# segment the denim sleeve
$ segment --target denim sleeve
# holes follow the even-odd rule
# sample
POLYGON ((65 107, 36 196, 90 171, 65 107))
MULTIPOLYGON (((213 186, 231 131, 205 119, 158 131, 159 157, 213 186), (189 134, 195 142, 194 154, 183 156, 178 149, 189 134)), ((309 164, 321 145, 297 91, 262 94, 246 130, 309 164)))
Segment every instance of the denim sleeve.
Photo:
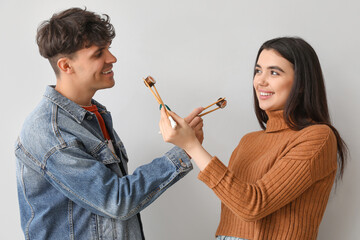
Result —
MULTIPOLYGON (((192 169, 192 165, 188 156, 182 149, 175 147, 170 150, 163 156, 155 159, 150 163, 139 167, 130 175, 120 177, 113 172, 102 163, 98 161, 86 152, 75 146, 59 149, 50 155, 44 166, 41 167, 41 171, 45 178, 57 189, 64 195, 82 207, 92 212, 102 216, 125 220, 133 216, 149 205, 157 198, 168 188, 187 174, 192 169)), ((21 158, 29 158, 29 154, 23 152, 21 158)))

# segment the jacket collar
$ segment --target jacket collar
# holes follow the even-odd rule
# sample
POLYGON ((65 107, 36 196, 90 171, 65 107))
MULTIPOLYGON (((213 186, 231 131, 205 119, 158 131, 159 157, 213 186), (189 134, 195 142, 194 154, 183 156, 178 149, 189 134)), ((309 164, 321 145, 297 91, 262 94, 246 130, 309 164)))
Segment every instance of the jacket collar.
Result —
POLYGON ((270 133, 270 132, 274 132, 286 129, 290 128, 289 127, 286 123, 283 115, 285 111, 281 110, 276 110, 278 111, 266 111, 266 113, 269 119, 268 119, 265 132, 270 133))
MULTIPOLYGON (((45 91, 44 96, 44 97, 48 98, 50 101, 57 105, 72 116, 78 123, 81 123, 84 119, 85 115, 89 112, 83 108, 79 105, 67 98, 55 90, 55 86, 51 85, 47 87, 45 91)), ((97 106, 100 113, 100 109, 106 111, 106 107, 102 105, 93 99, 90 101, 97 106)))

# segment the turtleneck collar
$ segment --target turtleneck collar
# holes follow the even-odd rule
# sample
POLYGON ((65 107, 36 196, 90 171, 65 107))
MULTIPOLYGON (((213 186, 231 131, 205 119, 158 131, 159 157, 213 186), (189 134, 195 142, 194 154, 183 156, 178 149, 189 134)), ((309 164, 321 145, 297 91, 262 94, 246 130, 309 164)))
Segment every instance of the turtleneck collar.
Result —
POLYGON ((277 110, 275 111, 266 111, 266 113, 269 119, 268 119, 265 132, 270 133, 270 132, 274 132, 289 128, 289 126, 287 125, 283 116, 284 111, 282 110, 277 110))

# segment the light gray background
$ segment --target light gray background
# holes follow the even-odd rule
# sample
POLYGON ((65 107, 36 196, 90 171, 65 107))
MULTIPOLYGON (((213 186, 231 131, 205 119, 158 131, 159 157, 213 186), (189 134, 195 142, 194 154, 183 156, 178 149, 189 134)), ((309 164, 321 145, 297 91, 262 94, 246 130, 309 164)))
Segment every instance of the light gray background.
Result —
MULTIPOLYGON (((215 0, 150 0, 78 1, 74 0, 52 1, 47 0, 17 1, 0 0, 0 25, 1 113, 0 122, 1 130, 0 145, 2 154, 0 176, 1 198, 0 239, 23 239, 20 224, 17 199, 13 145, 23 121, 41 98, 47 84, 55 84, 55 78, 48 62, 39 56, 35 40, 36 29, 40 22, 51 17, 53 13, 73 6, 84 7, 96 12, 109 14, 116 29, 117 36, 113 42, 112 49, 118 60, 114 67, 116 86, 112 89, 99 92, 94 97, 107 106, 112 112, 116 129, 126 145, 130 159, 130 171, 162 154, 171 146, 163 142, 158 132, 159 108, 150 92, 142 82, 141 78, 151 74, 158 82, 156 87, 168 105, 181 116, 185 116, 195 107, 208 105, 219 97, 228 97, 228 108, 204 117, 205 146, 211 154, 216 155, 227 164, 232 151, 245 133, 259 129, 252 106, 252 73, 256 53, 261 44, 268 39, 280 36, 301 36, 313 46, 319 55, 326 81, 328 101, 333 122, 349 146, 351 154, 343 182, 339 186, 336 193, 332 193, 320 230, 318 239, 360 239, 360 193, 359 110, 360 7, 358 0, 304 0, 300 1, 282 0, 265 1, 215 0)), ((213 239, 219 219, 220 202, 210 190, 196 178, 199 171, 196 166, 187 177, 170 189, 142 213, 144 228, 148 240, 213 239)))

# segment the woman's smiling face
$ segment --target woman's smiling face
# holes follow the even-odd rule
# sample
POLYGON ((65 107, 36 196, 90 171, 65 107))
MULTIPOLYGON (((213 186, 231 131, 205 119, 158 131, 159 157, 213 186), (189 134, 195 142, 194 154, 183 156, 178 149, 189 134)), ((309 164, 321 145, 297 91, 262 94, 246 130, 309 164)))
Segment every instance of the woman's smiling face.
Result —
POLYGON ((283 57, 276 51, 271 49, 264 49, 260 54, 257 62, 255 68, 255 73, 253 81, 254 89, 255 89, 260 108, 265 111, 271 111, 280 110, 284 109, 284 107, 290 93, 294 80, 294 69, 293 64, 283 57))

